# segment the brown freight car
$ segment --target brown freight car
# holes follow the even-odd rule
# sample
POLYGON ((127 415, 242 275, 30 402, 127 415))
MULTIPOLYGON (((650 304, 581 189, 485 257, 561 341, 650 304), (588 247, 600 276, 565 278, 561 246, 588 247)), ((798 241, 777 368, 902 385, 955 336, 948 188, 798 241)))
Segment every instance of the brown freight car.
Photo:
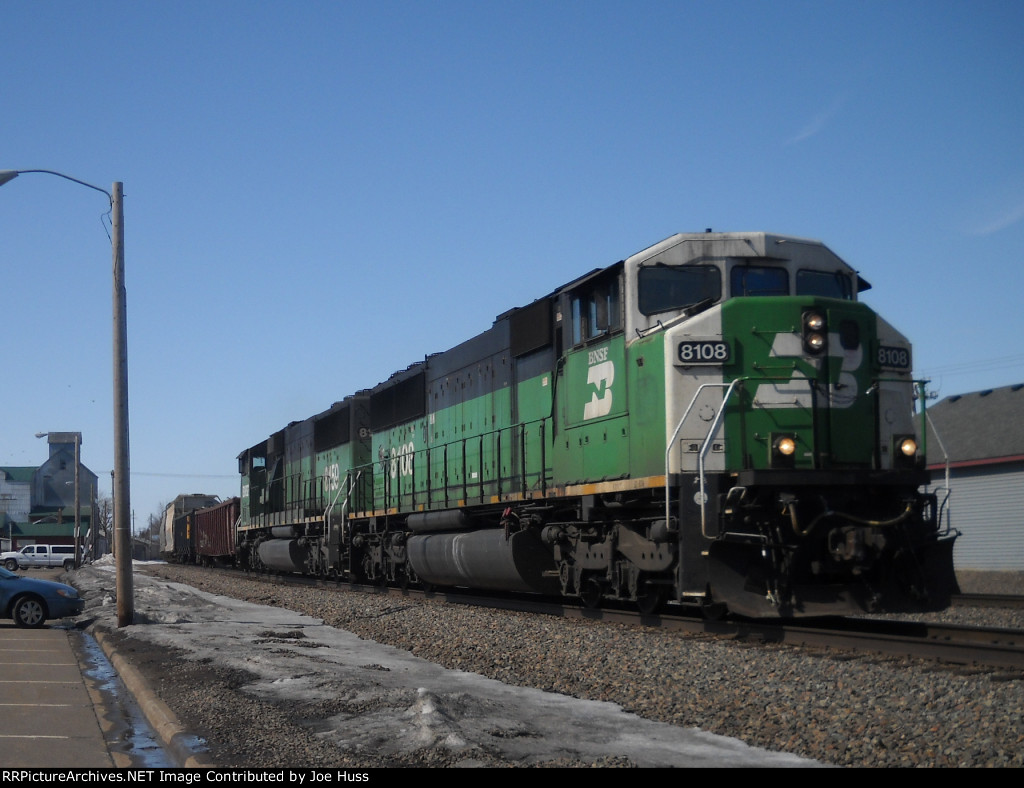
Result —
POLYGON ((215 565, 234 564, 236 555, 235 540, 235 531, 240 512, 240 501, 237 496, 214 506, 195 511, 196 549, 197 561, 205 565, 215 565))

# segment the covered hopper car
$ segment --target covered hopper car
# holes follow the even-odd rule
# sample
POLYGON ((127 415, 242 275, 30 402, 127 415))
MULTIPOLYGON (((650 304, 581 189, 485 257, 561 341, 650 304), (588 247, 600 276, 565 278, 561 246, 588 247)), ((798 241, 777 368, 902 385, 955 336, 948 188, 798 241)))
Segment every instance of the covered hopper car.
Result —
POLYGON ((179 563, 194 563, 198 560, 196 532, 194 525, 195 511, 219 505, 220 501, 219 496, 195 493, 178 495, 172 503, 165 506, 160 532, 160 554, 162 558, 179 563))
POLYGON ((593 606, 624 599, 650 612, 669 601, 760 617, 942 609, 955 587, 951 550, 956 537, 929 482, 917 436, 910 342, 857 296, 869 285, 822 242, 758 232, 676 234, 613 265, 598 268, 523 307, 500 314, 491 328, 445 352, 426 357, 372 388, 356 391, 317 415, 290 424, 240 453, 241 494, 236 547, 239 562, 254 570, 296 572, 382 583, 452 586, 563 595, 593 606))

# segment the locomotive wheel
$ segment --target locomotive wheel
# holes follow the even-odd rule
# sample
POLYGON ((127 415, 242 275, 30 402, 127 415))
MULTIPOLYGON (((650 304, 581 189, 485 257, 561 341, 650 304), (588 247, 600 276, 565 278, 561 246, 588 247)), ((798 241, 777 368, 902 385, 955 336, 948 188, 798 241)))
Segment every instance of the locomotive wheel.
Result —
POLYGON ((572 568, 567 561, 561 561, 559 565, 559 578, 563 596, 572 596, 574 580, 573 572, 572 568))
POLYGON ((724 603, 708 600, 701 607, 701 612, 704 618, 711 621, 719 621, 724 619, 728 613, 728 609, 724 603))
POLYGON ((385 584, 385 579, 383 575, 377 572, 372 555, 368 553, 363 556, 362 563, 362 573, 364 577, 364 582, 369 585, 379 586, 385 584))
POLYGON ((644 588, 638 592, 636 599, 636 604, 639 612, 645 615, 653 615, 661 608, 665 601, 666 597, 666 587, 661 585, 645 584, 644 588))
POLYGON ((580 598, 583 605, 589 609, 600 609, 603 591, 600 581, 594 578, 584 579, 581 585, 580 592, 580 598))

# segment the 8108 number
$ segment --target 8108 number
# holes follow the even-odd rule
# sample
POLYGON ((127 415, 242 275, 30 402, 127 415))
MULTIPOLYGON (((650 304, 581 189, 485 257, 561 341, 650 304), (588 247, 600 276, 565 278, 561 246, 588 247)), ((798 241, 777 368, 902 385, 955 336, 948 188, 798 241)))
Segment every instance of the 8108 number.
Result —
POLYGON ((729 361, 731 355, 729 343, 722 341, 684 341, 679 343, 677 350, 677 363, 681 365, 710 364, 722 364, 729 361))
POLYGON ((879 346, 878 350, 877 359, 879 366, 883 367, 899 369, 909 369, 911 366, 911 355, 909 349, 897 347, 879 346))

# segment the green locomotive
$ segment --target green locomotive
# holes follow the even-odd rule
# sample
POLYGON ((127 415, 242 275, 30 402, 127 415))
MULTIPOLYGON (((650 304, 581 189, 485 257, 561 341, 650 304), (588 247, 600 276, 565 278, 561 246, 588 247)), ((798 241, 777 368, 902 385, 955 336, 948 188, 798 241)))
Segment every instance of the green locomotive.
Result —
POLYGON ((490 329, 448 351, 429 356, 369 390, 361 390, 305 421, 293 423, 238 456, 242 487, 237 553, 250 568, 380 582, 533 592, 579 598, 588 606, 624 599, 651 613, 669 600, 758 618, 943 608, 955 586, 951 548, 957 534, 944 523, 915 435, 911 348, 906 339, 856 297, 869 286, 851 267, 818 241, 761 233, 706 233, 675 235, 616 264, 593 271, 533 303, 498 316, 490 329))

